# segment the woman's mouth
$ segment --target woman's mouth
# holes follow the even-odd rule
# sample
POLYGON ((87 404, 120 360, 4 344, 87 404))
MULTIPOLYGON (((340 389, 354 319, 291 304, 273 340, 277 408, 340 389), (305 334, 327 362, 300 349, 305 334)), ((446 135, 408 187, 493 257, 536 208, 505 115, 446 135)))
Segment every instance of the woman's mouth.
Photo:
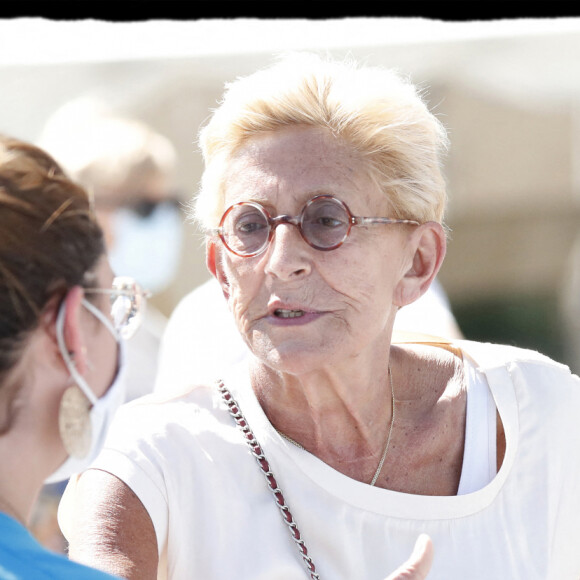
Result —
POLYGON ((287 319, 292 318, 296 318, 300 317, 304 315, 304 310, 295 310, 279 309, 274 310, 274 315, 278 318, 287 319))
POLYGON ((287 306, 291 305, 286 305, 287 307, 272 308, 268 317, 270 323, 276 326, 297 326, 306 325, 316 320, 321 316, 320 312, 307 309, 303 309, 299 307, 293 308, 287 306))

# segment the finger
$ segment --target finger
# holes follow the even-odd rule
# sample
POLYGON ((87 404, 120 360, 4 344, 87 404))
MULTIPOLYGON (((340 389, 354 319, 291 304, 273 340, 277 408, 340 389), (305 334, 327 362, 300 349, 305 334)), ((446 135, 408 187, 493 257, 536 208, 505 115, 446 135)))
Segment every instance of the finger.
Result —
POLYGON ((384 580, 424 580, 427 576, 432 564, 434 552, 433 544, 429 536, 425 534, 421 534, 418 538, 415 544, 414 549, 409 559, 401 566, 384 580))

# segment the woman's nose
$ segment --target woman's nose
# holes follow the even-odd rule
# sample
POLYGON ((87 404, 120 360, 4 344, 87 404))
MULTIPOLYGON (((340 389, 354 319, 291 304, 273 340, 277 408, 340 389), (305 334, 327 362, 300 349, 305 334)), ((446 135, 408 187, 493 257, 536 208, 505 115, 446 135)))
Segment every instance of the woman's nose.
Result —
POLYGON ((265 270, 269 274, 281 279, 289 279, 306 276, 311 270, 311 249, 301 236, 298 226, 288 222, 278 223, 274 229, 271 242, 267 250, 267 260, 265 270))

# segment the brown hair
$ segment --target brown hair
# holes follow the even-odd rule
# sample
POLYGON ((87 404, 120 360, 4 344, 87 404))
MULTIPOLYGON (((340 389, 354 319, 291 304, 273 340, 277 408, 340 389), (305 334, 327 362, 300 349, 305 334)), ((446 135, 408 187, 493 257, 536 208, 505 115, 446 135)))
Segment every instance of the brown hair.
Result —
POLYGON ((57 163, 47 154, 37 147, 10 137, 0 135, 0 385, 4 375, 16 362, 27 335, 37 327, 42 312, 51 298, 56 295, 65 295, 68 290, 76 285, 87 287, 94 285, 94 268, 104 252, 103 233, 92 213, 87 193, 67 177, 57 163))

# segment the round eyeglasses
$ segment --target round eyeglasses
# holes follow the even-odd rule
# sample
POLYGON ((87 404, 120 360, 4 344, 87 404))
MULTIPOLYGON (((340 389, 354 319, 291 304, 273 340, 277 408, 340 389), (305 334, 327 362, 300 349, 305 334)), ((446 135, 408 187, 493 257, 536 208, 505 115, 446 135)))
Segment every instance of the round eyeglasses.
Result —
POLYGON ((86 289, 84 293, 101 293, 110 295, 111 313, 114 327, 118 334, 125 339, 127 339, 134 335, 141 323, 145 312, 147 299, 152 294, 148 291, 143 289, 132 277, 114 277, 111 289, 90 288, 86 289))
POLYGON ((348 237, 353 226, 364 226, 380 224, 398 224, 419 225, 418 221, 383 217, 366 217, 354 216, 344 202, 330 195, 320 195, 314 197, 307 202, 298 216, 281 215, 273 218, 262 205, 256 202, 240 202, 229 207, 222 216, 219 226, 215 231, 219 236, 226 248, 235 255, 243 257, 252 257, 264 252, 272 239, 276 227, 281 224, 290 224, 296 226, 305 242, 317 250, 330 251, 340 247, 348 237))

